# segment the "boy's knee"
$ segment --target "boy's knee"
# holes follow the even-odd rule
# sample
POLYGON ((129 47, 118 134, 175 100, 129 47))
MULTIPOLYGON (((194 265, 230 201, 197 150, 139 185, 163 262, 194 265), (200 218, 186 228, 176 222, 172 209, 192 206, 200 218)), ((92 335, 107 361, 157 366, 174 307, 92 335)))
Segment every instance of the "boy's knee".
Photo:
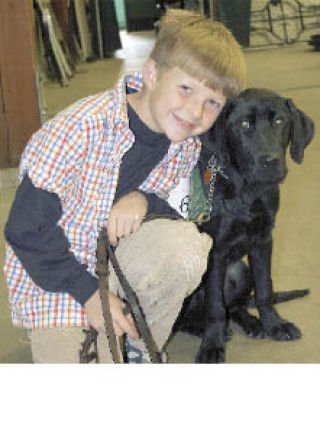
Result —
MULTIPOLYGON (((142 254, 160 259, 163 257, 176 256, 180 253, 184 254, 198 253, 207 257, 209 251, 212 245, 212 240, 210 236, 204 233, 199 232, 195 224, 181 220, 161 219, 156 219, 143 224, 139 231, 131 235, 127 238, 121 241, 116 252, 121 256, 125 252, 137 256, 142 254)), ((175 259, 180 262, 180 256, 175 259)))
POLYGON ((144 224, 138 232, 120 242, 119 246, 116 251, 120 264, 129 275, 133 274, 141 279, 151 275, 154 277, 158 276, 160 280, 167 276, 169 280, 184 282, 188 285, 192 283, 199 284, 202 276, 206 269, 208 254, 212 245, 212 241, 211 237, 204 233, 200 233, 195 225, 189 222, 166 219, 157 219, 144 224))
POLYGON ((193 223, 182 221, 166 221, 172 223, 161 223, 159 227, 163 233, 161 244, 163 249, 165 250, 165 259, 167 267, 176 272, 175 275, 180 274, 185 279, 192 281, 200 279, 199 274, 202 275, 206 269, 208 254, 212 245, 212 240, 210 236, 204 233, 200 233, 197 228, 193 223))

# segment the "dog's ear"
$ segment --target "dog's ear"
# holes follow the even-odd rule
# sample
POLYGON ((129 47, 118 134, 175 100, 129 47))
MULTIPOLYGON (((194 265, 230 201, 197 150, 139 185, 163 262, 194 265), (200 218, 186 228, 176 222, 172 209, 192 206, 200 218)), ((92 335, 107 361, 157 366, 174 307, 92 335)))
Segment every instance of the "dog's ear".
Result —
POLYGON ((201 138, 203 149, 210 153, 217 153, 221 144, 225 145, 225 141, 226 135, 225 137, 226 121, 231 107, 230 103, 232 102, 228 101, 220 113, 217 119, 209 130, 209 131, 204 134, 201 138))
POLYGON ((230 113, 234 107, 234 103, 233 99, 229 100, 228 100, 220 113, 216 121, 213 126, 214 132, 216 136, 216 137, 220 138, 225 139, 225 135, 226 125, 230 113))
POLYGON ((304 155, 304 150, 311 141, 314 135, 314 124, 312 120, 308 117, 300 110, 296 107, 291 99, 287 99, 286 103, 289 109, 291 117, 290 120, 290 140, 291 138, 290 152, 292 159, 298 164, 302 163, 304 155))

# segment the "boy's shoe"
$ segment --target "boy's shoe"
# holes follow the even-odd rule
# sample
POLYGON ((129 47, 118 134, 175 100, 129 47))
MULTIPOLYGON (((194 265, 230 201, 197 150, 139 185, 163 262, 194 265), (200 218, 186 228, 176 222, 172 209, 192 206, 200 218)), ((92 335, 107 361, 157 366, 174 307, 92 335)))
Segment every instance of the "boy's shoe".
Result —
MULTIPOLYGON (((152 362, 148 351, 144 343, 141 339, 137 340, 132 339, 128 336, 124 336, 124 359, 126 363, 147 364, 151 364, 152 362)), ((161 360, 162 358, 162 363, 167 363, 167 355, 163 349, 160 354, 161 360)))

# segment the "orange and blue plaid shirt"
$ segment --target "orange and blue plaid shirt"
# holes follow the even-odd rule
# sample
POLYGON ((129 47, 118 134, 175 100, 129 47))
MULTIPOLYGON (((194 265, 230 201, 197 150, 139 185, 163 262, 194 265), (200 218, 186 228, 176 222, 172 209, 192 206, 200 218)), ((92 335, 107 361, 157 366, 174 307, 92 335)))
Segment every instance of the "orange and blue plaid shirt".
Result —
MULTIPOLYGON (((101 228, 105 226, 114 199, 122 157, 130 148, 136 139, 129 128, 126 93, 127 87, 136 90, 141 90, 143 83, 141 75, 136 73, 124 77, 118 82, 113 90, 87 97, 72 105, 47 122, 31 137, 22 156, 20 166, 20 182, 26 172, 36 187, 57 194, 62 204, 62 216, 58 224, 63 230, 71 245, 70 249, 81 264, 85 265, 90 274, 95 275, 97 237, 101 228)), ((7 281, 13 322, 15 326, 31 329, 49 327, 72 326, 87 326, 85 309, 67 293, 52 293, 43 290, 33 282, 8 243, 4 270, 7 281)), ((182 142, 172 142, 167 153, 142 184, 139 188, 146 192, 153 192, 163 198, 167 198, 170 190, 176 186, 180 178, 188 176, 197 162, 201 145, 199 138, 191 137, 182 142)))

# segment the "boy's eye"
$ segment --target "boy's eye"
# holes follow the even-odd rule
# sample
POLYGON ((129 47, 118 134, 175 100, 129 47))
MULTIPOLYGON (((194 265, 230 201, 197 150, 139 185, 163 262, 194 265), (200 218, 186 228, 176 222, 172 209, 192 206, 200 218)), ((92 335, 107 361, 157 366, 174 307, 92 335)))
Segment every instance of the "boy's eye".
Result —
POLYGON ((209 101, 209 103, 210 105, 218 108, 219 106, 220 108, 220 103, 213 99, 209 101))
POLYGON ((191 87, 184 85, 182 85, 180 86, 183 91, 187 93, 191 93, 192 89, 191 87))

